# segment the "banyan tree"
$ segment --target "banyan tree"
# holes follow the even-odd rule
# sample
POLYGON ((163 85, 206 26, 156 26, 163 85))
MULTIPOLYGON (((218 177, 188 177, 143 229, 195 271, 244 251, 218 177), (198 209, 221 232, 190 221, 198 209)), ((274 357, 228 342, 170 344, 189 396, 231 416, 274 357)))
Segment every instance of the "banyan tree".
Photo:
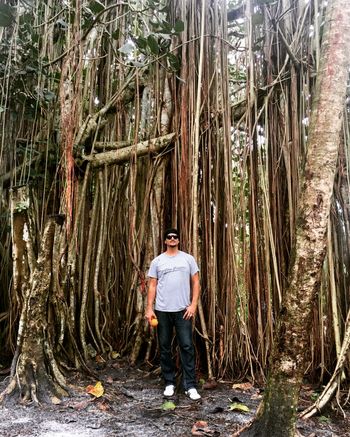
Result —
MULTIPOLYGON (((326 2, 315 0, 248 0, 242 1, 206 0, 129 0, 124 2, 72 0, 26 1, 12 0, 0 6, 1 147, 0 176, 1 181, 0 364, 10 370, 9 384, 2 397, 18 391, 23 399, 37 401, 69 392, 66 381, 67 368, 86 370, 96 357, 127 356, 132 364, 143 362, 157 364, 157 348, 154 333, 145 323, 144 310, 149 262, 163 250, 163 229, 176 225, 181 231, 181 248, 197 257, 201 273, 201 301, 194 327, 198 369, 209 378, 251 379, 260 385, 266 382, 273 345, 282 335, 275 322, 283 315, 286 293, 296 298, 290 280, 300 228, 300 209, 310 137, 319 140, 310 123, 317 100, 316 85, 324 68, 334 68, 331 60, 324 58, 326 2)), ((348 347, 349 273, 349 187, 348 173, 349 119, 345 93, 348 67, 344 63, 343 88, 336 101, 343 113, 334 153, 333 178, 324 179, 329 191, 326 236, 316 274, 303 355, 306 376, 315 383, 331 382, 333 394, 348 371, 345 358, 348 347)))

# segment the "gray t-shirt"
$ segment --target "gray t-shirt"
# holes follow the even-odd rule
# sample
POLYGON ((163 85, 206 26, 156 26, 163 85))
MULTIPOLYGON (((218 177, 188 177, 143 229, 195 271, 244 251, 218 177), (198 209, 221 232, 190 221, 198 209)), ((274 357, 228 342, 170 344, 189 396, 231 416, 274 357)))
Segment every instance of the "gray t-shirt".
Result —
POLYGON ((199 269, 194 257, 180 250, 175 256, 170 256, 164 253, 155 258, 151 263, 148 275, 149 277, 158 279, 157 284, 155 308, 157 310, 167 312, 174 312, 184 310, 191 302, 190 294, 191 288, 191 277, 199 271, 199 269))

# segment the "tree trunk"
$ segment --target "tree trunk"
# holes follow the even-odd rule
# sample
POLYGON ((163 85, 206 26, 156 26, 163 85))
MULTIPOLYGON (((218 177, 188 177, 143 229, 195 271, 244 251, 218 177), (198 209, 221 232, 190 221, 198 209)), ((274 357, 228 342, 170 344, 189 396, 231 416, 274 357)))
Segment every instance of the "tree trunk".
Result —
POLYGON ((299 218, 297 224, 294 261, 292 261, 288 288, 285 292, 281 312, 277 326, 275 342, 267 388, 263 401, 256 418, 251 427, 242 433, 243 436, 270 436, 279 437, 294 436, 298 398, 302 380, 307 363, 307 355, 313 303, 317 293, 321 277, 321 272, 326 250, 327 224, 329 215, 338 151, 348 76, 350 41, 350 3, 346 0, 335 0, 328 3, 327 20, 327 27, 322 46, 321 65, 317 80, 314 108, 311 117, 307 159, 299 207, 299 218))
MULTIPOLYGON (((51 280, 52 252, 55 228, 55 218, 49 218, 44 230, 39 254, 27 285, 23 284, 23 300, 16 353, 13 359, 11 377, 9 385, 0 395, 0 401, 18 389, 24 402, 34 401, 36 403, 64 393, 62 389, 65 385, 65 379, 59 370, 53 355, 51 344, 48 332, 47 305, 51 280)), ((27 245, 31 240, 31 236, 26 234, 27 245)))

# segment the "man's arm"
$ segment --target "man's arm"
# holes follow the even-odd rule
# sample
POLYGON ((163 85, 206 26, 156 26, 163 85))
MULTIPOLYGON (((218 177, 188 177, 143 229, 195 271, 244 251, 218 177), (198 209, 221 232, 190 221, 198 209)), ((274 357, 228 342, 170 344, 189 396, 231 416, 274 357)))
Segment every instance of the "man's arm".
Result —
POLYGON ((192 300, 191 304, 188 306, 184 315, 184 319, 189 319, 193 317, 195 315, 197 308, 200 292, 199 272, 198 274, 198 272, 191 276, 192 300))
POLYGON ((157 282, 157 278, 150 278, 149 281, 148 291, 147 298, 147 305, 146 309, 145 316, 149 323, 151 323, 151 319, 156 317, 156 316, 154 312, 153 307, 156 295, 157 282))

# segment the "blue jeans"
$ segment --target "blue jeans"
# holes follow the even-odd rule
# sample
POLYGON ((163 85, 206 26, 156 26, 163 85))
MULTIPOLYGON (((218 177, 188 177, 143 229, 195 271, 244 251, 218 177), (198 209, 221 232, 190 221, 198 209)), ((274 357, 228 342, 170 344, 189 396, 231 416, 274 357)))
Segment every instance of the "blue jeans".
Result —
POLYGON ((183 319, 185 310, 176 312, 165 312, 155 310, 159 323, 157 328, 160 353, 160 363, 165 385, 176 385, 175 376, 175 366, 172 355, 172 347, 173 331, 175 327, 176 336, 180 351, 183 375, 183 385, 185 390, 196 387, 195 366, 195 354, 192 337, 192 321, 183 319))

